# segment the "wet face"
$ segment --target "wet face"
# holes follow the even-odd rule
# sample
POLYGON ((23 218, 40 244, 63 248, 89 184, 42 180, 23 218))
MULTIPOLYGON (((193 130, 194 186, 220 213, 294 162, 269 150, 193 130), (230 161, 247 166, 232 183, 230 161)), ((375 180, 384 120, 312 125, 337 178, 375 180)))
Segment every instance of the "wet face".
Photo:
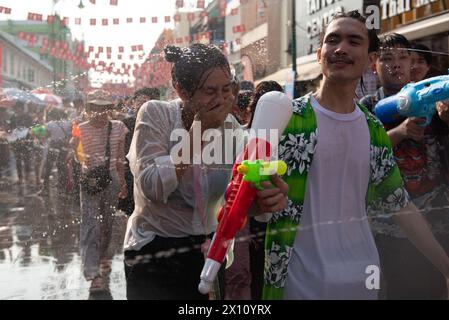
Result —
POLYGON ((222 107, 228 97, 232 96, 233 92, 233 85, 231 80, 231 75, 226 69, 217 67, 205 72, 200 82, 200 86, 193 95, 190 100, 194 106, 208 105, 212 103, 216 105, 216 107, 222 107))
POLYGON ((322 46, 317 50, 317 58, 325 77, 330 80, 341 82, 351 82, 358 81, 361 77, 368 61, 369 56, 368 52, 369 44, 368 32, 366 27, 363 23, 352 18, 340 18, 335 20, 328 26, 324 37, 322 46))
POLYGON ((411 80, 415 82, 421 81, 421 80, 425 79, 430 67, 427 63, 423 56, 415 52, 411 52, 411 80))
POLYGON ((410 82, 411 58, 409 52, 401 46, 397 46, 392 48, 381 49, 376 60, 375 66, 380 82, 383 87, 398 90, 408 83, 410 82))
POLYGON ((106 121, 108 118, 109 113, 112 106, 104 106, 100 105, 88 104, 86 110, 89 119, 96 121, 106 121))

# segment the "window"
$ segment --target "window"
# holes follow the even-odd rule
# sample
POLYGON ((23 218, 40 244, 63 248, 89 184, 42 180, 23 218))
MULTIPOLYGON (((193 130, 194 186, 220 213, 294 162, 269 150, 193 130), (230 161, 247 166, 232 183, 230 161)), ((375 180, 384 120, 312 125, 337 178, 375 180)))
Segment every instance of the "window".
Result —
POLYGON ((12 52, 10 54, 10 73, 13 77, 15 73, 14 64, 14 56, 12 52))
POLYGON ((3 51, 4 49, 3 54, 3 62, 2 60, 3 66, 3 73, 5 73, 5 75, 8 71, 7 63, 8 61, 7 56, 7 52, 4 48, 3 51))
POLYGON ((30 83, 34 83, 35 81, 35 73, 34 69, 30 68, 28 70, 28 82, 30 83))

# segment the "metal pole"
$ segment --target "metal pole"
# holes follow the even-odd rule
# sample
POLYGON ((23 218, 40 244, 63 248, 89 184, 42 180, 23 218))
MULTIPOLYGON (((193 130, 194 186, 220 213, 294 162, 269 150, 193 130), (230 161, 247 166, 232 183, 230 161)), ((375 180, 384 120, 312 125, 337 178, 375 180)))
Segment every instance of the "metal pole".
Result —
POLYGON ((297 54, 296 47, 297 49, 296 38, 296 0, 292 0, 292 14, 291 19, 292 19, 291 23, 292 31, 292 69, 294 73, 293 86, 293 97, 295 97, 295 83, 297 76, 297 61, 296 63, 297 58, 297 54))

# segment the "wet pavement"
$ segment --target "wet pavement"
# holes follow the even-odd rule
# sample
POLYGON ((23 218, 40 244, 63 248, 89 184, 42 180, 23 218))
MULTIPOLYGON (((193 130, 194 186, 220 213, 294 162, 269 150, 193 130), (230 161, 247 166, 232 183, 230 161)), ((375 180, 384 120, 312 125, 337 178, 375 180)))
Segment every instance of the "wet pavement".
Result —
POLYGON ((82 274, 79 250, 80 212, 78 201, 72 196, 58 195, 54 187, 48 196, 41 196, 37 194, 38 188, 33 186, 18 187, 13 178, 2 179, 0 187, 0 300, 8 299, 19 300, 27 299, 40 300, 47 299, 54 300, 71 299, 126 299, 126 291, 123 263, 122 245, 126 224, 126 216, 120 211, 116 213, 110 250, 113 257, 110 279, 110 292, 89 293, 90 283, 85 280, 82 274))

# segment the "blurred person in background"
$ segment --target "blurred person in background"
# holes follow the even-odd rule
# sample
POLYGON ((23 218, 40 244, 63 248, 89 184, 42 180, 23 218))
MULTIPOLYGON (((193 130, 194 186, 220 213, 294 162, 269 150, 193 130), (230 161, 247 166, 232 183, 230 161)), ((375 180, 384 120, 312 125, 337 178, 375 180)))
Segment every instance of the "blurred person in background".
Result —
POLYGON ((410 52, 411 52, 411 81, 418 82, 426 78, 428 74, 432 64, 433 59, 432 54, 430 50, 427 46, 422 44, 417 43, 412 45, 410 52))
POLYGON ((0 106, 0 185, 2 186, 7 184, 5 177, 8 176, 9 178, 9 174, 7 171, 9 168, 10 157, 10 153, 8 139, 9 132, 10 128, 10 124, 8 112, 7 108, 0 106))
POLYGON ((78 133, 71 140, 72 153, 79 153, 80 143, 82 147, 81 164, 81 190, 80 201, 82 217, 81 222, 80 248, 82 261, 83 273, 86 280, 91 281, 90 291, 104 291, 109 289, 109 277, 111 270, 111 258, 108 250, 111 238, 112 227, 117 199, 126 197, 127 190, 123 167, 125 162, 124 147, 125 136, 128 131, 125 125, 120 121, 110 120, 110 113, 114 104, 108 92, 101 90, 94 90, 87 95, 86 109, 88 120, 78 125, 78 133), (91 175, 96 172, 101 172, 101 176, 98 180, 91 175), (107 181, 100 186, 97 181, 107 181), (100 168, 108 165, 105 172, 100 168), (98 187, 97 191, 92 191, 92 187, 98 187))
POLYGON ((10 119, 10 130, 13 141, 11 143, 11 148, 14 154, 18 179, 19 191, 23 191, 23 187, 24 183, 31 183, 30 178, 32 155, 33 141, 28 134, 28 130, 33 126, 33 118, 25 110, 25 103, 17 101, 12 108, 13 114, 10 119))
MULTIPOLYGON (((160 93, 159 89, 155 88, 150 88, 146 87, 137 90, 132 97, 132 112, 128 113, 130 116, 122 120, 122 121, 128 129, 128 133, 126 134, 124 152, 126 156, 130 148, 135 126, 137 113, 142 105, 146 102, 152 100, 160 100, 160 93)), ((125 168, 125 178, 128 190, 128 194, 126 198, 122 199, 119 199, 118 208, 119 209, 125 212, 128 216, 132 214, 134 210, 134 181, 133 176, 130 169, 128 159, 126 159, 125 168)))
POLYGON ((57 189, 60 194, 67 190, 67 180, 69 173, 66 169, 66 162, 69 146, 69 142, 71 137, 72 123, 68 120, 65 112, 61 109, 55 108, 48 113, 48 121, 46 124, 48 150, 45 165, 45 169, 43 177, 44 182, 43 184, 42 195, 48 195, 50 188, 50 177, 53 166, 56 164, 57 172, 57 189))

